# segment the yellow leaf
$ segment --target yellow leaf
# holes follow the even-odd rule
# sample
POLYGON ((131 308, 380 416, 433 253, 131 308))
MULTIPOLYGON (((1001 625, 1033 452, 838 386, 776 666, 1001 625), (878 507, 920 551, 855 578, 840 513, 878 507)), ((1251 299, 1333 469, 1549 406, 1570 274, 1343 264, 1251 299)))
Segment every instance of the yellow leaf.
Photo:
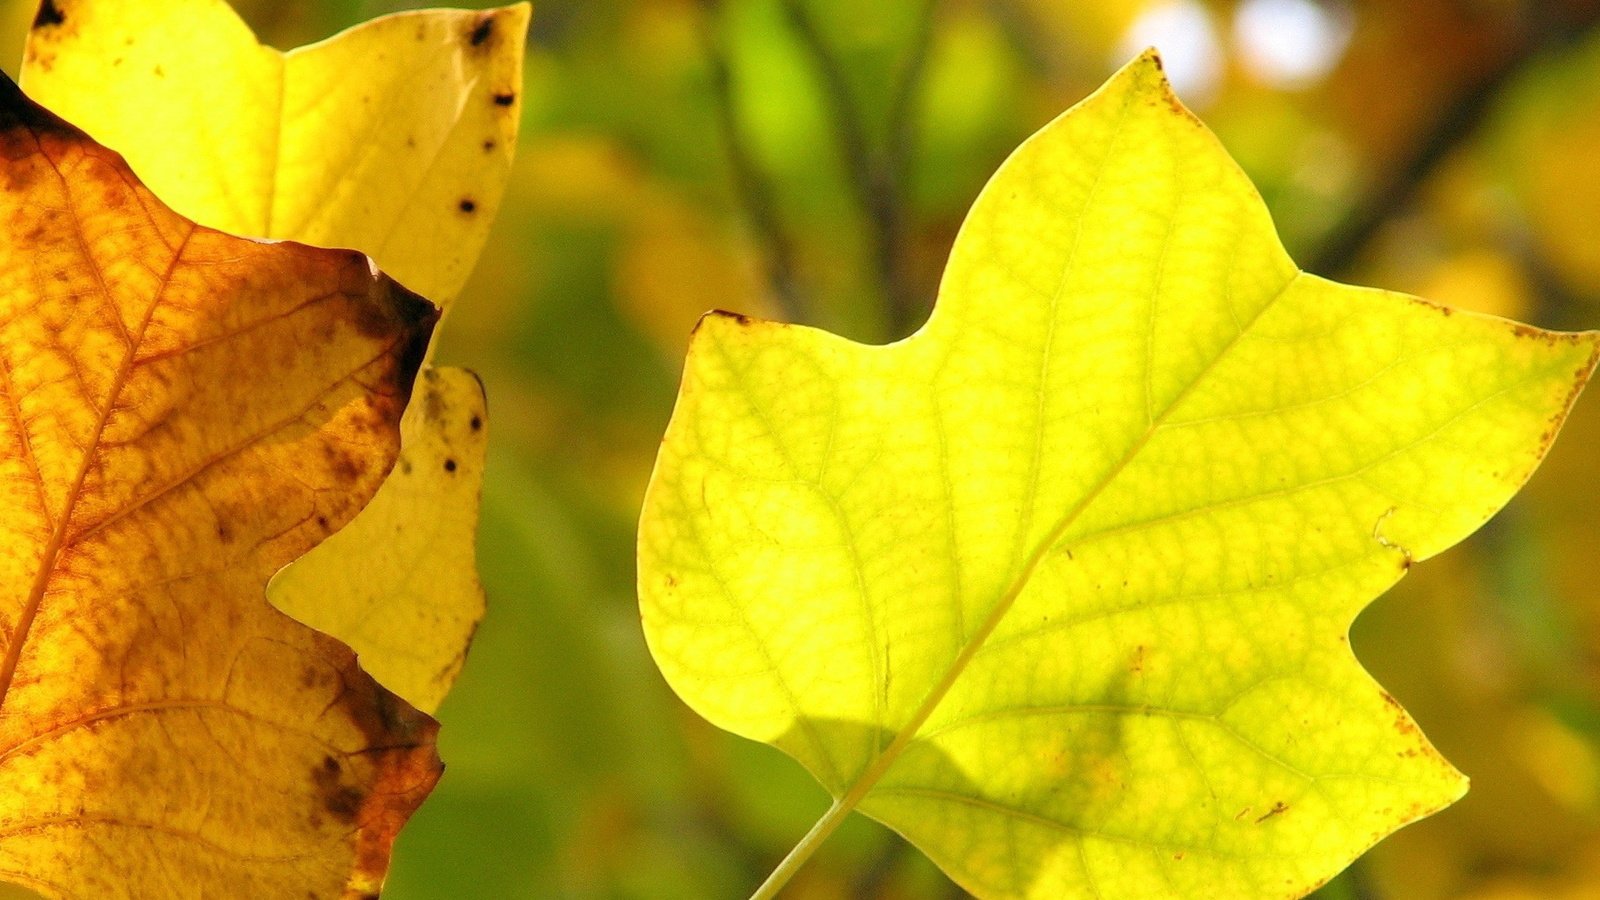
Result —
POLYGON ((523 45, 530 7, 525 3, 493 10, 430 10, 395 14, 357 26, 329 40, 285 53, 261 45, 224 0, 47 0, 29 37, 21 80, 29 95, 124 155, 146 184, 182 215, 231 233, 360 248, 406 287, 445 306, 458 294, 481 250, 503 193, 515 147, 523 45))
POLYGON ((1309 892, 1390 831, 1453 802, 1466 783, 1358 664, 1346 641, 1351 619, 1411 566, 1462 539, 1504 504, 1540 460, 1595 361, 1597 334, 1555 334, 1382 291, 1340 285, 1298 271, 1281 248, 1261 199, 1209 131, 1174 98, 1151 53, 1025 143, 986 186, 956 240, 933 317, 914 337, 885 347, 864 346, 812 329, 712 314, 699 327, 640 521, 639 584, 646 636, 665 677, 693 708, 724 729, 783 748, 822 782, 836 802, 757 895, 768 897, 852 810, 894 827, 978 897, 1285 897, 1309 892))
POLYGON ((0 342, 0 877, 55 897, 363 897, 379 889, 395 834, 438 777, 434 722, 371 681, 345 646, 283 616, 264 601, 265 580, 355 515, 381 483, 397 451, 399 419, 438 313, 352 252, 240 239, 195 225, 170 211, 137 181, 122 159, 37 107, 6 80, 0 90, 0 342))
POLYGON ((437 594, 437 571, 475 573, 475 540, 487 434, 483 391, 475 375, 459 368, 426 368, 401 423, 402 451, 393 472, 365 510, 343 529, 283 571, 269 585, 273 603, 306 624, 341 638, 359 652, 365 670, 422 710, 433 712, 451 687, 464 660, 465 647, 484 611, 482 593, 472 577, 473 594, 459 593, 446 604, 437 594))
MULTIPOLYGON (((515 145, 527 3, 489 11, 437 10, 398 14, 369 22, 319 44, 285 53, 263 46, 223 0, 164 0, 135 4, 105 0, 54 0, 43 7, 30 37, 23 74, 29 93, 123 153, 160 197, 194 220, 225 231, 361 250, 406 286, 446 306, 456 296, 478 256, 504 191, 515 145)), ((472 551, 481 465, 454 472, 421 467, 401 485, 386 486, 350 528, 355 537, 332 541, 273 585, 272 598, 279 608, 348 642, 386 686, 431 713, 449 688, 484 606, 472 551), (426 622, 432 627, 405 637, 405 629, 426 622), (428 561, 396 568, 394 559, 428 561)), ((482 434, 464 436, 447 421, 413 413, 402 428, 406 453, 430 455, 449 445, 465 460, 482 457, 482 434)), ((482 406, 477 386, 456 372, 437 382, 457 406, 482 406)))

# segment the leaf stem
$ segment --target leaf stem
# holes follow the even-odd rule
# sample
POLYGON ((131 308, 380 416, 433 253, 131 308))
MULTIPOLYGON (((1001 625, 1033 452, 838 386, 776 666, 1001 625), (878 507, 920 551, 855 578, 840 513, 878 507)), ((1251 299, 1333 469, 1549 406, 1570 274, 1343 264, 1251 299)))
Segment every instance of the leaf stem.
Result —
POLYGON ((846 805, 845 798, 835 800, 827 811, 777 865, 766 879, 751 896, 750 900, 772 900, 814 853, 819 846, 834 832, 849 814, 854 804, 846 805))

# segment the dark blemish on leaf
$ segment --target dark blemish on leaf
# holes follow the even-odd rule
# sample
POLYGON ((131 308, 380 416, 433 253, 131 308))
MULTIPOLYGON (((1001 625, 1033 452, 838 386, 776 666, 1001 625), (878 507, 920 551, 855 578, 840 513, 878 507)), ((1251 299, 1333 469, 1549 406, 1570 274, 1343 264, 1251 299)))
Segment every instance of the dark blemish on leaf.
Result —
POLYGON ((1264 814, 1255 820, 1255 824, 1261 824, 1270 819, 1285 812, 1289 809, 1288 805, 1282 801, 1274 802, 1274 806, 1264 814))
POLYGON ((408 148, 414 148, 417 146, 415 137, 412 135, 408 135, 405 143, 408 148))
POLYGON ((327 811, 342 821, 348 823, 353 822, 364 798, 361 792, 353 787, 343 786, 324 795, 324 805, 327 811))
POLYGON ((494 150, 497 145, 495 140, 488 139, 482 142, 482 147, 485 152, 490 152, 494 150))
POLYGON ((474 415, 469 422, 469 426, 472 431, 476 432, 481 430, 483 426, 482 416, 474 415))
POLYGON ((158 78, 165 78, 165 73, 163 67, 158 64, 153 70, 153 74, 158 78))
POLYGON ((458 207, 461 212, 468 214, 474 213, 477 208, 474 200, 470 198, 462 198, 459 202, 458 207))
POLYGON ((1182 851, 1174 853, 1173 859, 1181 861, 1185 855, 1182 851))
POLYGON ((53 0, 43 0, 38 9, 32 27, 36 29, 63 24, 66 20, 64 14, 53 0))
MULTIPOLYGON (((11 79, 0 74, 0 133, 20 128, 36 133, 50 131, 80 142, 88 140, 80 131, 29 99, 11 79)), ((18 160, 5 167, 8 188, 14 191, 24 189, 36 180, 40 173, 35 167, 23 164, 18 160)), ((4 142, 0 142, 0 152, 8 149, 4 142)), ((31 143, 35 138, 30 134, 24 139, 31 143)), ((7 158, 17 158, 10 153, 0 153, 7 158)), ((46 220, 55 218, 47 215, 46 220)))
POLYGON ((325 757, 323 763, 312 768, 312 779, 321 797, 323 808, 336 819, 346 824, 354 822, 365 798, 364 793, 356 787, 340 783, 341 768, 333 757, 325 757))
POLYGON ((307 666, 302 669, 300 681, 303 688, 311 689, 317 686, 320 680, 319 673, 315 667, 311 666, 307 666))
POLYGON ((316 518, 316 523, 320 529, 327 530, 329 526, 329 521, 325 515, 319 515, 316 518))
MULTIPOLYGON (((360 479, 364 468, 356 457, 333 444, 323 444, 323 450, 325 461, 332 476, 340 483, 352 483, 360 479)), ((326 522, 325 518, 318 522, 326 529, 326 522)))
POLYGON ((478 17, 478 21, 474 28, 470 31, 468 39, 471 46, 477 47, 483 45, 493 34, 495 20, 492 13, 484 13, 478 17))
MULTIPOLYGON (((353 325, 366 337, 377 340, 399 340, 393 356, 402 401, 409 401, 411 389, 426 353, 429 340, 439 315, 438 307, 386 277, 373 285, 366 295, 354 298, 353 325)), ((368 266, 367 258, 356 253, 354 257, 364 267, 368 266)))
POLYGON ((218 521, 216 528, 216 534, 219 540, 225 543, 229 542, 232 537, 232 531, 228 524, 224 521, 218 521))
POLYGON ((678 581, 674 575, 668 574, 665 579, 666 586, 668 589, 677 587, 678 581))
POLYGON ((714 309, 702 315, 690 333, 691 339, 709 320, 718 319, 728 320, 740 326, 749 326, 754 323, 749 317, 739 313, 718 309, 714 309))
POLYGON ((444 469, 446 472, 453 473, 457 470, 458 466, 456 460, 450 458, 445 460, 444 465, 444 469))
POLYGON ((513 92, 499 92, 493 95, 493 103, 499 106, 506 107, 512 106, 516 99, 516 94, 513 92))
POLYGON ((411 474, 413 467, 409 459, 402 457, 398 462, 397 466, 401 471, 402 474, 407 475, 411 474))

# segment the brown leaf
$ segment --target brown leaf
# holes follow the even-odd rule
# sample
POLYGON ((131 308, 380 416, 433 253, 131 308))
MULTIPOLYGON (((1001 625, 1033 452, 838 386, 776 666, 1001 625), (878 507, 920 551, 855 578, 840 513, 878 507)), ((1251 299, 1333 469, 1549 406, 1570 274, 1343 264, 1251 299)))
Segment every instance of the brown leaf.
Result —
POLYGON ((346 647, 274 611, 263 595, 267 578, 353 517, 378 487, 397 454, 398 422, 436 317, 433 307, 380 274, 360 254, 241 239, 197 226, 170 211, 135 179, 121 158, 29 101, 7 80, 0 89, 0 462, 0 876, 54 897, 366 897, 381 886, 393 838, 439 775, 432 721, 371 681, 346 647))

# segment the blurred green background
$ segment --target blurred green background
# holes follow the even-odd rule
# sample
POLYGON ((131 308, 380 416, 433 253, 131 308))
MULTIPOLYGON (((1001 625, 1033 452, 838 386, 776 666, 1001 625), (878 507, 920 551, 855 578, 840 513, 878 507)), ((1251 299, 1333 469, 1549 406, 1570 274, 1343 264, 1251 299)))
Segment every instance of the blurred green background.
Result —
MULTIPOLYGON (((1600 327, 1600 4, 1589 0, 1411 0, 1407 2, 976 0, 541 0, 530 33, 521 148, 506 202, 486 253, 441 338, 440 361, 475 368, 489 387, 492 435, 479 556, 491 607, 459 685, 441 712, 445 779, 399 840, 388 898, 705 898, 745 896, 828 805, 822 791, 785 756, 712 729, 676 700, 655 670, 641 637, 633 586, 633 527, 658 440, 669 415, 686 338, 699 313, 714 307, 816 324, 863 341, 909 334, 927 313, 945 256, 968 203, 1010 149, 1149 44, 1160 46, 1180 95, 1211 125, 1260 187, 1294 256, 1309 270, 1551 326, 1600 327)), ((1356 651, 1474 783, 1463 803, 1388 840, 1318 894, 1330 898, 1600 898, 1600 487, 1600 397, 1588 397, 1528 491, 1466 546, 1420 567, 1357 622, 1356 651)), ((893 834, 857 816, 792 883, 793 898, 955 898, 962 895, 893 834)), ((411 4, 357 0, 240 0, 236 5, 269 44, 288 48, 411 4)), ((33 4, 7 2, 3 58, 16 61, 33 4)))

